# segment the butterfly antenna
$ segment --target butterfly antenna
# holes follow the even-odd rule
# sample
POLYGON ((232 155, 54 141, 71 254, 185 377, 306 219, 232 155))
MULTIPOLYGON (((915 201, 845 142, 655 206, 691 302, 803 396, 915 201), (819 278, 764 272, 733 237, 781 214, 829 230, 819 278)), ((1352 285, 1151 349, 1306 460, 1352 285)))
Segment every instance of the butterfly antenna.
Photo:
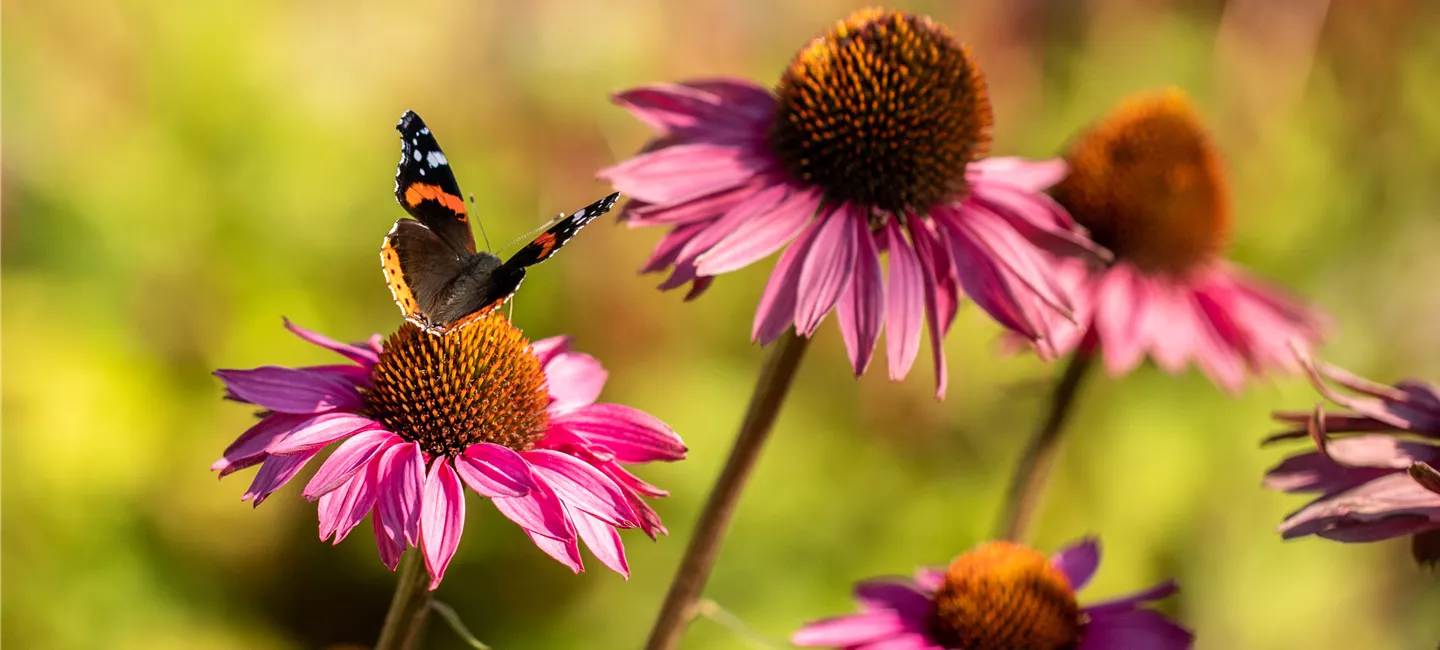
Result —
POLYGON ((473 192, 469 194, 469 199, 471 206, 471 212, 476 215, 476 221, 482 233, 482 238, 485 242, 487 251, 493 250, 490 243, 482 221, 479 217, 475 199, 473 192))
POLYGON ((530 240, 538 233, 549 228, 566 217, 565 213, 561 212, 553 219, 543 224, 529 232, 518 237, 506 244, 502 250, 508 249, 518 242, 530 240))

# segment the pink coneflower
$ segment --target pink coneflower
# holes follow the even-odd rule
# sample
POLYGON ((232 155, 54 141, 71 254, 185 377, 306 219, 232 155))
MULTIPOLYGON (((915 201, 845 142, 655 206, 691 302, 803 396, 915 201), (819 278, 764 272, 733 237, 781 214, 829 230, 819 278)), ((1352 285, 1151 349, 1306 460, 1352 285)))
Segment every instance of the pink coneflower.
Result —
POLYGON ((1051 195, 1116 258, 1113 264, 1098 267, 1061 259, 1059 266, 1063 284, 1074 289, 1078 326, 1057 322, 1051 343, 1057 352, 1097 347, 1111 376, 1133 371, 1148 354, 1166 372, 1179 372, 1192 360, 1216 385, 1233 392, 1241 389, 1247 374, 1274 369, 1297 371, 1291 345, 1307 351, 1321 338, 1322 316, 1249 274, 1222 256, 1230 228, 1231 207, 1223 161, 1186 96, 1177 90, 1131 97, 1072 143, 1065 157, 1070 173, 1051 189, 1051 195))
POLYGON ((655 512, 641 498, 667 495, 627 472, 621 465, 683 459, 687 449, 671 429, 653 417, 627 406, 595 403, 608 375, 593 357, 570 351, 566 337, 530 342, 501 315, 494 314, 465 329, 443 337, 428 335, 407 323, 382 345, 377 335, 366 345, 345 345, 286 322, 288 327, 303 339, 341 354, 353 363, 303 368, 268 366, 247 370, 217 370, 230 398, 265 409, 261 421, 244 433, 211 468, 224 475, 259 463, 259 471, 243 498, 257 505, 288 482, 326 446, 340 441, 303 490, 305 498, 318 501, 320 537, 339 543, 369 513, 382 560, 392 571, 408 545, 422 549, 432 588, 439 584, 460 540, 465 521, 464 486, 490 499, 504 516, 517 523, 540 549, 578 573, 583 567, 576 540, 582 540, 603 564, 628 578, 628 566, 617 528, 639 527, 652 537, 666 532, 655 512))
POLYGON ((868 8, 855 13, 803 47, 774 90, 740 79, 718 79, 641 87, 619 93, 614 100, 660 134, 641 154, 598 174, 633 199, 622 217, 632 226, 670 227, 643 271, 672 270, 663 290, 690 284, 692 298, 704 291, 716 276, 745 267, 784 248, 761 298, 752 329, 752 339, 767 345, 791 328, 808 338, 833 308, 856 375, 866 371, 882 328, 887 328, 888 375, 896 381, 906 376, 919 350, 921 326, 928 327, 939 395, 944 394, 946 378, 941 340, 954 318, 962 292, 1007 327, 1032 340, 1046 337, 1048 324, 1071 311, 1068 297, 1047 269, 1041 250, 1095 256, 1104 254, 1077 232, 1072 220, 1041 191, 1065 173, 1061 162, 987 158, 992 117, 984 76, 968 49, 930 18, 868 8), (888 258, 888 276, 882 268, 881 252, 888 258))
POLYGON ((1376 384, 1329 365, 1304 361, 1312 382, 1323 396, 1350 411, 1328 414, 1319 405, 1314 412, 1276 412, 1274 418, 1297 428, 1270 437, 1266 443, 1310 436, 1318 450, 1289 457, 1266 474, 1264 487, 1292 493, 1319 493, 1318 497, 1285 519, 1278 529, 1285 539, 1314 535, 1343 542, 1368 542, 1412 535, 1416 559, 1427 562, 1440 561, 1440 484, 1435 483, 1433 466, 1440 465, 1440 390, 1432 383, 1408 380, 1389 386, 1376 384), (1359 394, 1351 396, 1333 389, 1329 382, 1359 394))
POLYGON ((1033 549, 1007 542, 988 542, 958 557, 946 570, 921 569, 913 580, 893 578, 862 582, 854 589, 861 613, 813 622, 794 634, 791 641, 794 645, 869 650, 1179 650, 1191 648, 1193 635, 1160 613, 1140 607, 1143 603, 1167 597, 1178 590, 1172 581, 1129 596, 1081 608, 1075 597, 1097 570, 1100 558, 1098 542, 1088 538, 1048 558, 1033 549))

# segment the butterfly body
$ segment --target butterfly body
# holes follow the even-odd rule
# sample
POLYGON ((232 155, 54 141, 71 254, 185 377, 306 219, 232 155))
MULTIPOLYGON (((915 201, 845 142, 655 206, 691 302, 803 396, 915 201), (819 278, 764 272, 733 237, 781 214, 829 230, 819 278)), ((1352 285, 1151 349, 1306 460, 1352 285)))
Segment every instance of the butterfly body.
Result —
POLYGON ((529 267, 546 260, 588 223, 612 208, 619 194, 613 194, 562 219, 507 260, 483 251, 477 251, 458 184, 436 140, 419 116, 407 110, 396 127, 402 138, 402 157, 397 167, 395 194, 398 201, 414 219, 399 219, 387 234, 381 249, 382 269, 395 302, 409 321, 430 333, 440 335, 461 328, 504 304, 518 289, 529 267))

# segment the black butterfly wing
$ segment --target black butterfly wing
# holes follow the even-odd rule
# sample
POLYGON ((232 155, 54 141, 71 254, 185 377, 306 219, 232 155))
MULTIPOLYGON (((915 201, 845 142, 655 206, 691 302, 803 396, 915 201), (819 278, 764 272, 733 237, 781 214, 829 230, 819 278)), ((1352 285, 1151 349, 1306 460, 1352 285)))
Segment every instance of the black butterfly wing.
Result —
POLYGON ((513 271, 520 271, 523 277, 523 269, 540 263, 548 259, 579 232, 583 227, 612 208, 619 197, 619 193, 612 194, 585 207, 571 215, 561 220, 504 262, 503 268, 513 271))
POLYGON ((429 331, 445 321, 441 315, 446 305, 453 301, 451 287, 465 269, 465 259, 435 233, 419 221, 400 218, 386 236, 381 251, 382 269, 393 298, 406 319, 429 331))
POLYGON ((402 157, 397 166, 395 193, 397 200, 408 213, 428 228, 446 244, 458 253, 475 253, 476 249, 463 198, 450 166, 436 139, 420 117, 412 111, 405 111, 396 127, 402 137, 402 157))

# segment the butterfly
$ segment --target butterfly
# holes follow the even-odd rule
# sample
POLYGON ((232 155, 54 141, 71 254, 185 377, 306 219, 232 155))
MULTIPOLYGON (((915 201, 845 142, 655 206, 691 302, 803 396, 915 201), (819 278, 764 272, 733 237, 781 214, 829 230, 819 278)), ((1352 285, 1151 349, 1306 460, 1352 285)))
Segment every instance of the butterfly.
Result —
POLYGON ((489 252, 477 252, 464 201, 447 160, 433 134, 418 115, 408 110, 396 126, 402 141, 402 157, 397 167, 395 195, 401 205, 414 219, 400 218, 386 235, 381 251, 382 268, 393 298, 406 318, 430 334, 441 335, 460 329, 500 307, 519 289, 528 268, 547 260, 587 224, 610 210, 620 195, 616 192, 562 219, 505 261, 489 252))

